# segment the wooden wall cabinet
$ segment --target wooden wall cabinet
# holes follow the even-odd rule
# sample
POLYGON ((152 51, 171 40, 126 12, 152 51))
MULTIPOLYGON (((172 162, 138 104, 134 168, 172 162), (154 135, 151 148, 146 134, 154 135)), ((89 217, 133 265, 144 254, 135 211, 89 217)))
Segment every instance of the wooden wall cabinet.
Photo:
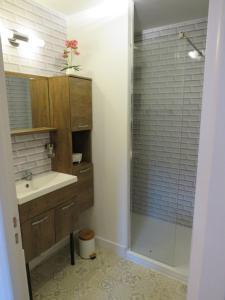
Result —
POLYGON ((31 98, 32 114, 32 126, 33 128, 44 127, 50 127, 50 109, 49 105, 48 84, 48 80, 47 78, 41 79, 43 78, 33 78, 30 82, 30 94, 31 98))
POLYGON ((90 80, 86 80, 78 78, 70 77, 68 78, 69 82, 69 91, 70 89, 69 95, 70 99, 71 117, 71 125, 72 131, 87 130, 91 130, 92 126, 92 96, 91 92, 92 88, 92 84, 90 80))
POLYGON ((78 77, 74 76, 60 76, 58 77, 53 77, 49 78, 49 90, 50 102, 51 116, 52 126, 54 123, 58 127, 70 129, 71 131, 90 130, 92 129, 92 83, 91 79, 78 77))
POLYGON ((91 141, 92 119, 92 79, 75 76, 59 76, 49 78, 49 92, 50 104, 51 126, 57 128, 57 132, 54 136, 52 141, 56 146, 55 150, 56 154, 52 161, 53 170, 60 172, 77 175, 78 179, 77 187, 80 211, 82 211, 93 206, 93 169, 92 160, 91 141), (72 153, 82 152, 83 156, 82 162, 78 165, 74 165, 72 161, 72 153))

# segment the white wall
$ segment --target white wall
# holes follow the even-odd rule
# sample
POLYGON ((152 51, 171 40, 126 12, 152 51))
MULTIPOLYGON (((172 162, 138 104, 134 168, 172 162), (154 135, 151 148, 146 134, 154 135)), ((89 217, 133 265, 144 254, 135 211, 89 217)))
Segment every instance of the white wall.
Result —
POLYGON ((108 240, 123 247, 127 247, 128 231, 128 147, 128 123, 129 101, 128 87, 129 83, 129 74, 128 70, 129 62, 129 9, 128 11, 129 1, 96 0, 91 2, 91 6, 85 9, 84 3, 77 5, 77 13, 68 18, 68 37, 78 39, 80 46, 81 55, 77 61, 82 67, 82 71, 79 72, 80 75, 87 75, 93 78, 93 152, 94 174, 95 205, 93 210, 89 212, 82 218, 83 224, 91 226, 95 230, 98 237, 108 240))

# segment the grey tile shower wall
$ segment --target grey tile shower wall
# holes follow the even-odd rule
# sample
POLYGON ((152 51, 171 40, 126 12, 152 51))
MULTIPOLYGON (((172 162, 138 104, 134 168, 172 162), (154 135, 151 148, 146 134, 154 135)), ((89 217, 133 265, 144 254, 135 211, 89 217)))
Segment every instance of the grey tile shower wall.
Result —
POLYGON ((25 170, 31 171, 34 175, 46 172, 51 170, 51 159, 48 158, 45 146, 50 141, 50 137, 48 133, 42 134, 36 134, 20 136, 12 136, 12 142, 13 156, 14 166, 15 180, 18 180, 22 178, 23 174, 25 170))
POLYGON ((11 129, 22 128, 31 128, 32 126, 32 114, 29 80, 25 79, 26 78, 10 77, 6 77, 6 81, 7 95, 9 115, 10 127, 11 129))
POLYGON ((204 66, 204 59, 198 60, 193 60, 188 56, 188 52, 193 50, 186 40, 179 40, 178 35, 179 31, 185 31, 200 49, 205 49, 207 25, 207 20, 201 19, 147 30, 135 36, 134 69, 133 125, 133 134, 132 190, 132 210, 137 213, 147 215, 170 222, 190 227, 192 224, 194 203, 200 121, 204 66))
POLYGON ((44 75, 51 75, 59 73, 63 62, 62 59, 62 55, 64 48, 64 42, 66 38, 66 33, 67 31, 65 18, 60 14, 41 6, 34 1, 24 0, 2 0, 0 3, 0 27, 17 30, 24 33, 32 34, 45 41, 45 46, 42 48, 32 47, 32 45, 16 48, 3 41, 3 53, 5 70, 31 74, 44 75))

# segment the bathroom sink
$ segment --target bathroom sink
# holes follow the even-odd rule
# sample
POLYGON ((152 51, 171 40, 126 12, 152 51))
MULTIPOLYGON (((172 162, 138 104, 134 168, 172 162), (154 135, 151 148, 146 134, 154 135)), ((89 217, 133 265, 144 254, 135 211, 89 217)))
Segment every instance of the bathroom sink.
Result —
POLYGON ((42 196, 46 194, 71 184, 77 182, 77 176, 74 176, 62 173, 52 171, 37 175, 34 175, 32 181, 22 180, 16 182, 16 188, 17 198, 19 205, 23 204, 38 197, 42 196))

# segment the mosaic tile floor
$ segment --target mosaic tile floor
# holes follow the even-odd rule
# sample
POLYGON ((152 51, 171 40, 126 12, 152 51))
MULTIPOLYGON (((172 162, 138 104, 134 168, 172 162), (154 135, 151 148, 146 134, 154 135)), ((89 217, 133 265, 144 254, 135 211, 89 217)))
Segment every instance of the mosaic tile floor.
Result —
POLYGON ((83 260, 77 257, 75 266, 70 265, 68 253, 68 249, 63 249, 56 255, 49 259, 32 271, 32 280, 34 299, 39 300, 45 299, 46 300, 186 300, 186 285, 155 272, 127 261, 104 249, 98 250, 96 260, 83 260))

